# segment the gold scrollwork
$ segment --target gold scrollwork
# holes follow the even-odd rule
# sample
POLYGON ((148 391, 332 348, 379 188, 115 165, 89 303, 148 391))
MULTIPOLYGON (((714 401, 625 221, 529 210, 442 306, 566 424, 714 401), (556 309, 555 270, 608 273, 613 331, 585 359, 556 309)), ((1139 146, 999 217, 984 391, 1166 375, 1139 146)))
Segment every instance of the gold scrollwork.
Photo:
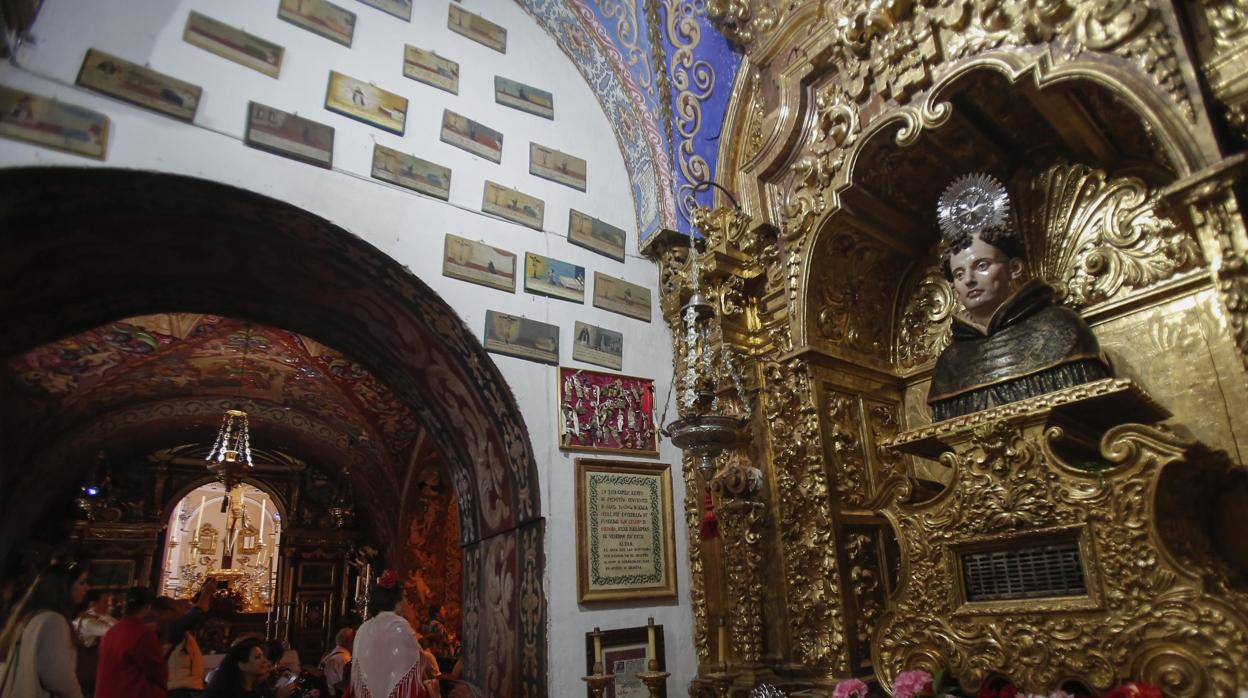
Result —
POLYGON ((839 392, 825 385, 823 402, 827 423, 827 446, 830 452, 830 459, 835 476, 834 485, 844 506, 859 507, 867 501, 869 494, 866 456, 860 437, 861 430, 859 425, 858 400, 856 396, 839 392))
POLYGON ((840 577, 836 554, 832 546, 833 517, 829 504, 829 487, 824 470, 814 383, 810 367, 802 361, 792 360, 785 363, 772 362, 765 365, 764 413, 769 427, 772 460, 779 504, 776 521, 788 571, 786 586, 791 638, 799 661, 843 675, 849 670, 845 647, 845 622, 839 601, 840 577))
POLYGON ((1105 172, 1083 165, 1062 162, 1018 183, 1020 222, 1025 234, 1033 273, 1053 283, 1063 303, 1077 308, 1108 300, 1123 292, 1155 284, 1204 263, 1198 244, 1190 232, 1157 213, 1160 192, 1150 190, 1143 180, 1135 177, 1109 177, 1105 172))
POLYGON ((894 352, 898 366, 906 370, 917 368, 935 360, 951 341, 950 329, 952 316, 957 303, 950 285, 936 264, 931 264, 917 277, 917 281, 908 293, 900 315, 894 352))
POLYGON ((895 282, 890 271, 903 265, 903 260, 883 244, 869 237, 847 230, 840 233, 821 246, 820 259, 814 264, 819 273, 811 282, 811 288, 819 293, 816 320, 821 337, 834 346, 856 352, 864 356, 884 358, 888 354, 891 323, 889 313, 863 312, 865 308, 887 308, 891 306, 895 282))

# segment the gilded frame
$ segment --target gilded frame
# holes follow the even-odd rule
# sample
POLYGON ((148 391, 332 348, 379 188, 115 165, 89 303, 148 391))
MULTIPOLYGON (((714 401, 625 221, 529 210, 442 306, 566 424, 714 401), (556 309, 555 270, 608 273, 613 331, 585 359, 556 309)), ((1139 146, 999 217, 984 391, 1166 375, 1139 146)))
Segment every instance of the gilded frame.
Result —
MULTIPOLYGON (((576 458, 575 466, 578 603, 589 603, 641 599, 674 598, 677 594, 674 523, 672 500, 672 480, 670 464, 661 463, 576 458), (609 531, 599 530, 597 515, 600 501, 606 503, 609 498, 600 494, 598 485, 614 484, 622 488, 634 487, 637 503, 646 510, 643 514, 644 523, 634 525, 638 530, 629 533, 616 526, 609 531), (598 564, 604 557, 603 533, 648 537, 648 544, 642 543, 643 549, 633 554, 636 565, 644 566, 643 555, 654 569, 614 575, 599 574, 598 564)), ((635 539, 615 542, 617 554, 625 554, 636 545, 635 539)))

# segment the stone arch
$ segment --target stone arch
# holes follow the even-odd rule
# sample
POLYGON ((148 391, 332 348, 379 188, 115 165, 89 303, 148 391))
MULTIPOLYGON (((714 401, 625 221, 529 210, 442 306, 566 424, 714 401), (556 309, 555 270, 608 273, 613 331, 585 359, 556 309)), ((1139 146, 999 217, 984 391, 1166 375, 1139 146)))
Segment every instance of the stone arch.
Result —
POLYGON ((0 292, 8 323, 0 342, 0 355, 12 355, 68 334, 128 316, 171 310, 222 314, 279 326, 314 338, 354 358, 385 382, 416 414, 440 452, 457 494, 464 561, 464 676, 492 695, 546 694, 546 663, 543 533, 536 464, 519 409, 495 365, 449 305, 396 261, 342 228, 289 204, 222 184, 181 176, 111 169, 15 168, 0 171, 0 238, 5 246, 0 272, 9 282, 0 292))

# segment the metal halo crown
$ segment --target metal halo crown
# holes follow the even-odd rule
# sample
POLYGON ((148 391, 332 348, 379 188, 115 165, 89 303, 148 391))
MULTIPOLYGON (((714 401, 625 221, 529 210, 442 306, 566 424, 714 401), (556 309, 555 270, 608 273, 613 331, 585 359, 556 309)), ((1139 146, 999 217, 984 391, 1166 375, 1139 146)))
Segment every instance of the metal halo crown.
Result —
POLYGON ((939 198, 937 205, 937 216, 943 239, 948 240, 960 234, 975 236, 987 230, 1008 226, 1010 211, 1010 196, 1003 184, 993 176, 985 173, 972 173, 961 176, 949 184, 939 198))

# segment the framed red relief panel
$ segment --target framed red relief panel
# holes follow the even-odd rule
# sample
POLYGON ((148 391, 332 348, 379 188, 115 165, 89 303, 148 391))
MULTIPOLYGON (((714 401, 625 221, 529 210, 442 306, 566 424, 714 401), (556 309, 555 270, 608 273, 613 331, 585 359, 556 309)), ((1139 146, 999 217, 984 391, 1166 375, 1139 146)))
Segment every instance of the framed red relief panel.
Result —
POLYGON ((654 420, 655 397, 653 379, 566 367, 560 367, 558 374, 558 439, 560 450, 658 456, 658 435, 654 420))

